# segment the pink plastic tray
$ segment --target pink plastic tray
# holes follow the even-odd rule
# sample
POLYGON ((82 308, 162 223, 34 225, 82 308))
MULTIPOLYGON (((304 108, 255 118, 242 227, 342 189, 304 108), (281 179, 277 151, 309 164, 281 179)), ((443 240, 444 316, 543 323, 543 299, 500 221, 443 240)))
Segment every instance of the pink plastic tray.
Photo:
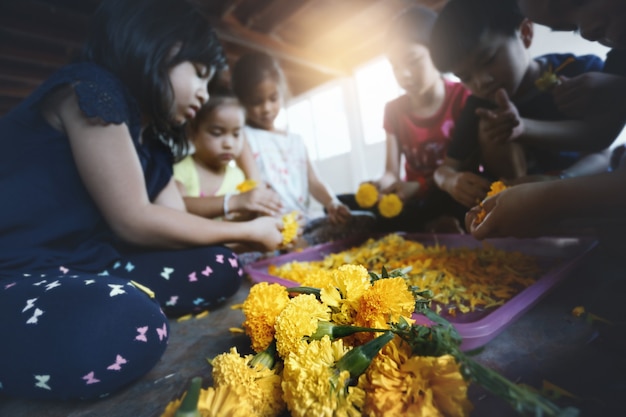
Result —
MULTIPOLYGON (((463 338, 462 350, 471 350, 482 346, 501 332, 512 322, 532 307, 553 288, 569 276, 571 271, 584 259, 598 243, 590 238, 556 237, 554 238, 524 239, 492 239, 487 241, 496 248, 511 251, 518 251, 536 257, 547 270, 535 283, 521 291, 501 306, 463 314, 459 311, 455 317, 444 315, 455 327, 463 338)), ((244 269, 254 282, 267 282, 276 283, 289 287, 298 285, 298 283, 268 274, 268 266, 272 264, 277 266, 294 261, 310 261, 322 259, 329 254, 338 252, 362 244, 367 238, 361 237, 311 247, 299 253, 292 253, 268 259, 247 265, 244 269)), ((428 245, 439 243, 448 247, 482 247, 483 243, 476 240, 472 236, 447 234, 443 235, 403 234, 405 238, 428 245)), ((426 319, 420 316, 413 316, 419 321, 425 323, 426 319)))

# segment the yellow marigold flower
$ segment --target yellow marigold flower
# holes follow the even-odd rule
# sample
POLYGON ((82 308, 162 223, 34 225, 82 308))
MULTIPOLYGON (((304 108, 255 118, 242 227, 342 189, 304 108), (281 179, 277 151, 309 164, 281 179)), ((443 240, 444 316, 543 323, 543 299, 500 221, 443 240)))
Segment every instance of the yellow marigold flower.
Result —
POLYGON ((298 234, 299 225, 297 221, 297 211, 293 211, 289 213, 282 216, 283 226, 282 234, 283 238, 282 245, 285 246, 293 242, 298 234))
POLYGON ((274 327, 277 317, 285 307, 290 299, 286 288, 281 285, 262 282, 251 287, 249 294, 243 304, 242 309, 245 319, 243 326, 247 334, 251 340, 251 346, 256 352, 260 352, 266 349, 270 344, 274 338, 275 331, 274 327))
POLYGON ((321 300, 332 308, 332 321, 337 324, 352 324, 359 299, 371 286, 370 278, 367 269, 360 265, 344 265, 331 272, 332 278, 328 284, 321 288, 321 300))
MULTIPOLYGON (((396 278, 389 278, 377 280, 369 290, 363 293, 356 308, 356 314, 354 325, 359 326, 377 328, 388 328, 388 322, 397 322, 401 316, 409 318, 415 309, 415 299, 406 282, 402 277, 396 278)), ((356 335, 357 340, 363 343, 371 339, 377 335, 365 332, 356 335)))
POLYGON ((256 415, 260 417, 274 417, 280 414, 285 408, 285 404, 282 399, 281 378, 276 372, 258 363, 253 368, 248 365, 254 355, 241 356, 233 346, 229 352, 216 356, 211 362, 213 368, 212 375, 216 388, 226 386, 238 393, 241 400, 245 400, 250 404, 256 415))
MULTIPOLYGON (((500 181, 496 181, 491 184, 490 189, 485 198, 493 196, 508 188, 504 183, 500 181)), ((479 224, 483 221, 487 214, 483 207, 482 201, 479 205, 481 209, 477 214, 475 220, 475 224, 479 224)))
POLYGON ((305 343, 302 338, 312 335, 317 329, 318 325, 318 321, 329 321, 330 317, 328 307, 317 300, 315 295, 309 294, 305 295, 299 295, 289 300, 286 306, 276 319, 275 330, 276 347, 280 357, 284 359, 288 356, 290 352, 295 352, 300 344, 305 343))
POLYGON ((377 188, 371 183, 362 183, 359 187, 355 195, 356 203, 362 208, 370 208, 374 206, 378 200, 378 196, 379 197, 377 188))
MULTIPOLYGON (((258 415, 252 408, 245 398, 241 398, 237 391, 227 386, 222 387, 201 389, 198 404, 198 410, 202 417, 257 417, 258 415)), ((174 400, 167 405, 160 417, 174 417, 182 402, 182 398, 174 400)))
POLYGON ((392 193, 393 194, 387 194, 382 196, 378 204, 378 211, 383 217, 390 218, 398 216, 402 211, 403 207, 403 203, 401 199, 397 195, 392 193))
POLYGON ((332 417, 336 416, 355 417, 361 417, 361 409, 364 399, 364 393, 359 387, 347 387, 350 375, 349 371, 337 372, 334 366, 348 351, 341 340, 331 341, 326 335, 323 339, 300 344, 294 352, 286 358, 283 373, 283 379, 282 386, 287 407, 293 417, 332 417))
POLYGON ((464 379, 454 358, 450 355, 435 357, 412 356, 406 344, 397 345, 394 340, 386 346, 359 380, 359 386, 365 390, 366 394, 364 409, 364 415, 373 416, 403 416, 407 415, 441 417, 468 417, 473 406, 467 397, 468 382, 464 379))
POLYGON ((243 193, 249 191, 253 189, 258 185, 256 181, 252 179, 247 179, 242 182, 236 186, 236 188, 239 192, 243 193))

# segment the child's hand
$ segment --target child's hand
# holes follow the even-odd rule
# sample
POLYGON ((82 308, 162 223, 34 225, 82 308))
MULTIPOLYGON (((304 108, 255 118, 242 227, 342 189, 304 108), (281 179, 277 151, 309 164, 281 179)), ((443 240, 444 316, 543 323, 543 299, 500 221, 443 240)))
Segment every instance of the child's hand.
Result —
POLYGON ((419 194, 421 190, 421 186, 419 182, 413 181, 396 181, 391 185, 382 190, 380 194, 395 194, 404 202, 413 197, 419 194))
POLYGON ((490 181, 480 176, 470 172, 465 171, 457 173, 452 177, 449 185, 446 190, 455 200, 467 207, 473 207, 484 198, 489 190, 491 185, 490 181))
POLYGON ((479 125, 479 138, 488 143, 503 143, 515 140, 521 136, 524 130, 523 122, 516 107, 510 100, 504 89, 499 89, 496 93, 495 97, 497 109, 490 109, 480 108, 476 109, 476 115, 480 118, 479 125))
POLYGON ((484 219, 477 225, 476 216, 481 207, 473 207, 466 215, 465 221, 467 230, 477 239, 482 239, 496 237, 526 237, 544 234, 549 230, 549 211, 546 206, 546 201, 542 198, 541 187, 542 183, 530 183, 509 188, 483 201, 482 207, 487 213, 484 219))
POLYGON ((281 232, 283 227, 283 223, 281 218, 264 216, 250 221, 250 236, 252 241, 261 246, 262 251, 271 251, 279 248, 283 241, 283 237, 281 232))
POLYGON ((598 114, 607 110, 611 110, 620 99, 626 92, 626 79, 623 77, 605 73, 597 72, 588 72, 572 78, 560 76, 560 85, 555 86, 552 91, 556 105, 564 115, 574 118, 582 118, 589 115, 598 114))
POLYGON ((351 213, 349 208, 344 204, 337 200, 332 200, 325 208, 328 214, 329 220, 332 224, 342 224, 347 222, 351 217, 351 213))
POLYGON ((278 215, 281 211, 282 207, 281 199, 273 189, 262 184, 251 190, 240 194, 233 195, 231 199, 231 211, 236 212, 255 212, 263 215, 274 216, 278 215))

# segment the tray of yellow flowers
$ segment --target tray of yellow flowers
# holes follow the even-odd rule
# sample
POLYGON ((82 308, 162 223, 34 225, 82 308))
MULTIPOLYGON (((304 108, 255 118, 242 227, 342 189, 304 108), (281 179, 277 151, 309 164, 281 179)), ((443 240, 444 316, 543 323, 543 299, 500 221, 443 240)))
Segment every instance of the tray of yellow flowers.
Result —
MULTIPOLYGON (((461 349, 470 350, 482 346, 502 331, 513 321, 527 311, 552 289, 569 276, 574 268, 587 257, 597 244, 595 239, 584 237, 551 237, 532 239, 501 238, 481 242, 468 235, 448 234, 441 235, 405 233, 394 233, 389 235, 353 238, 324 244, 247 265, 244 269, 253 282, 277 283, 287 287, 306 286, 321 288, 325 283, 332 282, 332 271, 343 264, 359 264, 371 271, 399 271, 417 291, 428 291, 432 309, 452 323, 464 340, 461 349)), ((423 316, 414 315, 413 319, 423 324, 427 322, 423 316)))

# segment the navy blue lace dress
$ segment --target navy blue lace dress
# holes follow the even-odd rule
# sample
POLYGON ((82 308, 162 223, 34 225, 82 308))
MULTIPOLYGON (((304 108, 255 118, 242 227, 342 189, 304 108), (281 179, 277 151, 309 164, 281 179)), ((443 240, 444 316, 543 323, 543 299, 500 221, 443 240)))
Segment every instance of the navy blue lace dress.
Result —
POLYGON ((94 63, 78 63, 62 68, 23 102, 0 120, 0 323, 0 394, 33 398, 95 398, 117 390, 149 371, 163 353, 167 342, 168 324, 164 313, 179 315, 208 309, 234 294, 240 286, 243 273, 236 255, 226 247, 214 246, 175 251, 126 250, 109 227, 84 186, 76 168, 67 135, 51 127, 41 114, 40 105, 45 97, 59 87, 71 85, 76 93, 80 108, 87 117, 101 119, 104 123, 125 124, 128 128, 143 169, 148 195, 153 201, 172 177, 172 156, 168 147, 157 141, 144 143, 140 142, 141 120, 138 105, 118 78, 94 63))

